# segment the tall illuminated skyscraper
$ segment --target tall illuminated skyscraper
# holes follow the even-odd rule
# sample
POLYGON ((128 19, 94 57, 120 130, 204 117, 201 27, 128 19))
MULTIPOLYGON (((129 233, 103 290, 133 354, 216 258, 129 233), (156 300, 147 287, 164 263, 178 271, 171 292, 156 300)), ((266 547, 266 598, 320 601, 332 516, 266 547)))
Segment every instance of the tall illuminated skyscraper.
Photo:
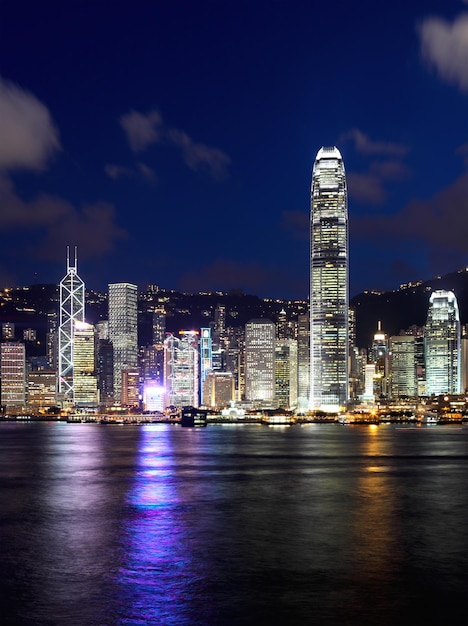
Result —
POLYGON ((21 409, 26 403, 25 399, 26 383, 25 346, 21 343, 12 341, 0 344, 0 377, 1 381, 0 390, 0 404, 8 409, 21 409))
POLYGON ((199 407, 199 366, 198 331, 179 331, 180 338, 171 334, 167 334, 164 344, 165 355, 164 360, 164 384, 166 391, 166 405, 179 407, 188 406, 199 407))
POLYGON ((460 327, 460 321, 457 300, 455 294, 450 291, 437 290, 431 293, 425 335, 426 379, 426 391, 428 395, 451 393, 455 394, 460 393, 461 382, 460 327))
POLYGON ((323 147, 319 150, 314 164, 311 189, 311 204, 310 235, 311 243, 310 266, 310 409, 334 410, 345 405, 348 399, 348 353, 349 349, 348 332, 348 221, 346 180, 343 160, 337 147, 323 147))
POLYGON ((60 295, 59 327, 58 336, 58 390, 60 399, 73 402, 73 359, 75 323, 84 323, 85 301, 85 287, 84 283, 77 273, 77 247, 74 251, 74 263, 70 263, 70 250, 67 246, 67 273, 60 283, 59 289, 60 295))
POLYGON ((248 322, 245 327, 245 400, 273 403, 275 398, 275 350, 276 328, 272 321, 265 319, 255 319, 248 322))
POLYGON ((76 322, 74 332, 73 366, 74 376, 74 405, 78 407, 96 407, 98 404, 98 388, 96 370, 96 339, 94 326, 84 322, 76 322))
POLYGON ((114 399, 116 403, 121 403, 122 381, 122 371, 136 368, 138 364, 137 310, 137 286, 129 283, 115 283, 109 285, 109 338, 113 346, 114 380, 114 399))

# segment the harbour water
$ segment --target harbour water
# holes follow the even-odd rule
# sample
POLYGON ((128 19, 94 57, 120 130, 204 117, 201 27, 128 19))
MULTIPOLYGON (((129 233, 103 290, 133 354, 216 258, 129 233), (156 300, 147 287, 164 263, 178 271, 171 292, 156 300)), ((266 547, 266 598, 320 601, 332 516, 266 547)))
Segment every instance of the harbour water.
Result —
POLYGON ((50 423, 4 423, 0 425, 0 620, 1 624, 52 625, 233 625, 256 624, 345 625, 468 624, 468 427, 422 427, 313 425, 284 427, 218 425, 196 430, 167 424, 134 426, 50 423))

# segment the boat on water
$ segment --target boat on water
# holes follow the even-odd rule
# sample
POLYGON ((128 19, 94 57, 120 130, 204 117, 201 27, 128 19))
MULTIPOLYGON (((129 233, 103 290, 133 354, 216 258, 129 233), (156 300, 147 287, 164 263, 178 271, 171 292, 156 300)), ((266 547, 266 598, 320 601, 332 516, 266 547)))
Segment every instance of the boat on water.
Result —
POLYGON ((348 412, 342 414, 338 416, 338 423, 342 425, 357 425, 361 424, 366 425, 379 425, 380 421, 376 415, 372 413, 366 412, 348 412))
POLYGON ((422 424, 429 425, 437 425, 439 422, 439 417, 436 413, 430 412, 426 412, 422 417, 420 421, 421 421, 422 424))

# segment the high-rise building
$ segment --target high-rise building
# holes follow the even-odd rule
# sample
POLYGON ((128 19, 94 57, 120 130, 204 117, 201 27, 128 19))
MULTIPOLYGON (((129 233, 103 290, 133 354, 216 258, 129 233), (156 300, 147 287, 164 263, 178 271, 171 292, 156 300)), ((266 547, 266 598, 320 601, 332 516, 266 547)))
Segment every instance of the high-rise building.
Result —
POLYGON ((208 372, 213 369, 212 358, 212 347, 211 328, 201 328, 199 352, 200 350, 200 390, 201 404, 205 405, 204 392, 204 385, 208 372))
POLYGON ((374 394, 376 398, 386 397, 389 391, 388 387, 389 367, 388 344, 388 339, 386 334, 382 330, 381 323, 379 320, 377 331, 374 335, 372 344, 370 361, 375 364, 374 387, 374 394))
POLYGON ((458 305, 455 294, 450 291, 437 290, 433 292, 430 297, 425 337, 426 375, 426 391, 428 395, 435 394, 453 394, 460 393, 461 381, 461 367, 460 342, 461 332, 458 305))
POLYGON ((297 406, 298 373, 297 342, 292 339, 277 339, 275 347, 275 396, 278 407, 286 409, 295 409, 297 406))
POLYGON ((166 405, 179 407, 188 406, 199 407, 199 366, 198 333, 194 331, 180 331, 180 338, 171 334, 167 335, 164 344, 165 355, 164 360, 164 386, 166 390, 166 405))
POLYGON ((403 397, 415 397, 418 393, 416 370, 415 336, 410 335, 391 336, 390 341, 391 384, 391 397, 396 399, 403 397))
POLYGON ((75 406, 93 408, 98 406, 98 388, 96 370, 96 339, 94 326, 85 322, 79 322, 75 322, 74 337, 73 360, 73 401, 75 406))
POLYGON ((114 384, 114 400, 117 404, 122 402, 122 371, 136 368, 138 364, 137 308, 137 286, 129 283, 115 283, 109 285, 109 338, 113 346, 114 384))
POLYGON ((85 287, 84 283, 77 273, 77 249, 74 250, 74 263, 70 263, 70 251, 67 246, 67 273, 60 283, 59 290, 60 301, 58 339, 58 392, 61 400, 73 402, 73 360, 75 324, 84 322, 85 308, 85 287))
POLYGON ((311 242, 310 265, 310 398, 309 405, 311 409, 335 410, 339 407, 345 405, 348 399, 348 352, 349 348, 348 331, 348 231, 347 192, 344 164, 339 150, 335 147, 323 147, 318 152, 312 173, 310 234, 311 242))
POLYGON ((235 383, 234 374, 231 372, 213 371, 209 371, 205 379, 204 386, 204 405, 207 407, 220 409, 228 406, 234 400, 235 394, 235 383))
POLYGON ((298 352, 297 356, 298 366, 298 410, 304 412, 307 410, 309 402, 309 389, 310 367, 310 326, 308 314, 302 314, 298 316, 297 339, 297 344, 298 352))
POLYGON ((28 406, 34 411, 50 409, 56 405, 56 389, 57 371, 47 369, 45 370, 36 370, 28 372, 28 406))
POLYGON ((265 319, 255 319, 248 322, 245 327, 245 399, 251 401, 259 401, 263 403, 274 403, 275 393, 275 347, 276 327, 272 321, 265 319))
POLYGON ((26 373, 25 350, 24 344, 11 341, 0 344, 0 379, 1 383, 0 404, 8 410, 18 410, 25 406, 26 402, 26 373))

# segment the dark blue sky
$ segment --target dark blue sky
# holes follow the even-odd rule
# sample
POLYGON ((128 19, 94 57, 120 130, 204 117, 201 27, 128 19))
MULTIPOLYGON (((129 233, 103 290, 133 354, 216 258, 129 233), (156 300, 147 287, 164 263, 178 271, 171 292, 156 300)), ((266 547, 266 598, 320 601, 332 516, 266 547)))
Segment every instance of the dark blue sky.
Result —
POLYGON ((0 4, 0 285, 19 285, 59 281, 64 272, 66 244, 79 246, 79 273, 90 288, 105 289, 108 282, 127 281, 189 291, 242 288, 247 292, 270 297, 305 298, 308 290, 309 193, 312 163, 321 145, 337 145, 344 156, 349 188, 351 296, 364 289, 396 288, 401 282, 426 278, 468 265, 468 4, 454 0, 339 3, 263 1, 139 2, 59 0, 45 3, 22 2, 0 4))

